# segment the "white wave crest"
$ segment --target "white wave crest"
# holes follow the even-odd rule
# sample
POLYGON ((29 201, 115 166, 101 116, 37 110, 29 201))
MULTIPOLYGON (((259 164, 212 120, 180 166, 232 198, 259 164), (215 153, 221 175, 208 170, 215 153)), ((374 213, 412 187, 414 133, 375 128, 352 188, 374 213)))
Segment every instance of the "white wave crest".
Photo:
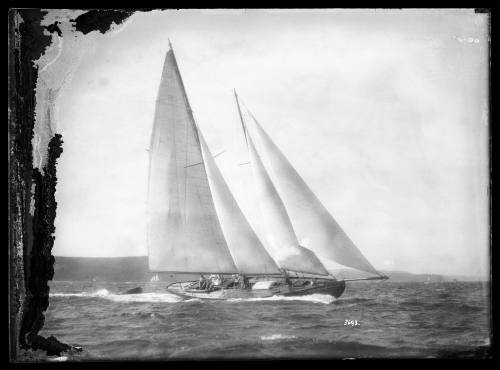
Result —
POLYGON ((49 361, 58 362, 63 362, 68 360, 68 356, 62 356, 58 357, 47 357, 48 362, 49 361))
POLYGON ((94 292, 90 292, 70 293, 50 293, 50 297, 102 297, 107 296, 111 293, 106 289, 101 289, 94 292))
POLYGON ((295 339, 298 337, 291 335, 277 334, 273 334, 271 335, 265 336, 261 336, 260 339, 266 341, 278 340, 291 339, 295 339))
POLYGON ((138 294, 130 294, 126 295, 114 294, 106 296, 105 298, 116 302, 137 302, 170 303, 174 303, 179 302, 184 300, 182 298, 168 293, 142 293, 138 294))
MULTIPOLYGON (((66 293, 50 293, 50 297, 78 297, 101 298, 117 302, 148 302, 159 303, 196 302, 205 301, 199 298, 184 299, 176 295, 167 292, 163 293, 151 293, 129 294, 115 294, 111 293, 106 289, 101 289, 94 292, 66 293)), ((310 294, 312 295, 296 296, 292 296, 288 297, 284 296, 275 296, 263 298, 233 298, 227 299, 227 302, 233 302, 286 301, 301 301, 325 304, 330 304, 336 300, 333 296, 324 294, 310 294)))
POLYGON ((184 300, 182 298, 169 293, 151 293, 129 294, 114 294, 110 293, 107 289, 101 289, 94 292, 68 293, 51 293, 50 296, 53 297, 95 297, 102 298, 116 302, 157 302, 174 303, 179 302, 184 300))
POLYGON ((94 296, 104 297, 109 295, 110 294, 108 290, 106 289, 99 289, 101 290, 97 290, 94 294, 96 295, 94 296))
POLYGON ((240 298, 230 299, 227 301, 234 302, 242 302, 247 301, 251 302, 260 301, 306 301, 316 303, 330 304, 336 300, 336 298, 330 295, 322 294, 310 294, 312 295, 296 296, 275 296, 263 298, 240 298))

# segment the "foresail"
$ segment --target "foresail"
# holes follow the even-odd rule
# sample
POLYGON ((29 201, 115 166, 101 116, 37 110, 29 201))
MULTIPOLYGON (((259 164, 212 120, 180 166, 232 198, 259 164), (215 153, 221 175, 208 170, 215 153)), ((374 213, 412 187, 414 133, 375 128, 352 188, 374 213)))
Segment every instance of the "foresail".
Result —
POLYGON ((350 239, 315 195, 252 115, 251 114, 257 132, 272 170, 271 175, 282 198, 295 230, 302 245, 315 252, 319 258, 332 260, 340 264, 370 273, 379 274, 350 239))
POLYGON ((314 274, 324 275, 328 275, 328 272, 321 262, 312 251, 306 249, 300 246, 285 208, 255 149, 251 136, 247 135, 247 141, 254 177, 260 208, 265 223, 266 233, 266 238, 271 249, 271 253, 283 269, 314 274))
POLYGON ((150 271, 194 272, 209 272, 232 273, 237 271, 220 227, 210 190, 192 113, 186 96, 173 51, 168 50, 166 57, 156 104, 156 109, 149 153, 150 157, 147 211, 148 220, 147 231, 149 265, 150 271))
POLYGON ((216 210, 224 236, 236 266, 241 273, 249 274, 280 274, 279 268, 260 241, 236 202, 215 161, 201 133, 198 128, 198 136, 200 140, 203 157, 216 210))

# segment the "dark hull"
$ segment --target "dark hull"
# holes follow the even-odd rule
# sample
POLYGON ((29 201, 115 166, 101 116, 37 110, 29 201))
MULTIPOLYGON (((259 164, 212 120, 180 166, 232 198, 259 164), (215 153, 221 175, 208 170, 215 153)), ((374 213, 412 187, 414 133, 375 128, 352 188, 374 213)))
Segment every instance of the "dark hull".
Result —
POLYGON ((345 290, 345 281, 337 281, 327 286, 321 287, 313 287, 301 289, 293 290, 287 293, 279 294, 285 296, 297 296, 313 294, 326 294, 331 295, 336 298, 341 296, 345 290))
POLYGON ((212 291, 206 291, 194 289, 186 289, 171 287, 166 288, 169 292, 188 299, 201 299, 218 300, 237 299, 260 298, 266 298, 276 296, 302 296, 314 294, 326 294, 337 298, 341 296, 345 290, 345 281, 331 281, 314 286, 302 287, 290 287, 286 285, 282 285, 275 288, 259 290, 245 289, 220 289, 212 291))
POLYGON ((135 294, 139 294, 143 293, 143 288, 141 287, 137 287, 132 289, 126 291, 126 292, 121 293, 122 295, 135 294))

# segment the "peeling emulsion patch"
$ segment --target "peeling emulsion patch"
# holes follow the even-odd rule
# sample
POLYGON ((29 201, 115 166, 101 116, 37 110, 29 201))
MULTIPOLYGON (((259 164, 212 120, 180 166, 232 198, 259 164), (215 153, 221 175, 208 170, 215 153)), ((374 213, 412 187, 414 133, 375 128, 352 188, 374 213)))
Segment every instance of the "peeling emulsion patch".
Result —
POLYGON ((96 34, 85 36, 96 29, 101 33, 113 30, 112 24, 119 25, 133 13, 133 11, 107 10, 91 10, 86 12, 79 10, 49 10, 40 23, 44 30, 44 34, 51 37, 52 41, 38 59, 34 61, 38 71, 35 96, 35 124, 32 142, 33 148, 33 166, 43 172, 47 159, 47 153, 48 143, 55 133, 59 131, 57 120, 57 101, 65 87, 71 80, 74 72, 78 69, 82 56, 92 48, 92 42, 96 34))
POLYGON ((42 329, 49 304, 49 289, 48 282, 53 276, 54 257, 52 253, 54 226, 57 204, 55 200, 57 159, 62 154, 62 136, 56 133, 57 127, 54 121, 54 108, 58 93, 71 71, 67 71, 55 86, 49 86, 40 78, 42 73, 53 77, 55 72, 51 70, 64 55, 66 31, 71 38, 81 38, 93 31, 104 33, 111 29, 113 24, 120 25, 136 11, 132 10, 64 10, 10 9, 8 17, 9 63, 8 91, 9 97, 9 137, 8 141, 9 149, 9 358, 12 362, 34 361, 34 359, 20 355, 28 350, 45 350, 47 355, 59 354, 72 348, 53 337, 44 338, 37 334, 42 329))

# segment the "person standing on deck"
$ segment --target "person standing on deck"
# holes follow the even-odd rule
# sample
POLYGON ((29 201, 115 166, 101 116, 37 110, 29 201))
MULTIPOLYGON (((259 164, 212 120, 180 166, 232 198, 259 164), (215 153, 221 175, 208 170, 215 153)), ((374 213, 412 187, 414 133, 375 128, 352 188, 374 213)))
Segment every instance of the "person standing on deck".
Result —
POLYGON ((215 286, 220 286, 222 284, 222 280, 223 280, 221 275, 216 275, 216 277, 214 281, 213 282, 215 286))
POLYGON ((243 275, 242 283, 242 287, 245 288, 245 289, 250 287, 249 280, 247 276, 243 275))
POLYGON ((236 287, 240 287, 240 275, 238 274, 236 274, 234 278, 234 286, 236 287))
POLYGON ((199 289, 201 289, 202 290, 207 288, 208 282, 206 278, 205 278, 203 274, 200 275, 199 284, 199 289))
POLYGON ((280 269, 282 273, 284 276, 284 280, 287 285, 291 287, 292 283, 289 277, 287 272, 285 271, 287 270, 281 269, 280 269))

